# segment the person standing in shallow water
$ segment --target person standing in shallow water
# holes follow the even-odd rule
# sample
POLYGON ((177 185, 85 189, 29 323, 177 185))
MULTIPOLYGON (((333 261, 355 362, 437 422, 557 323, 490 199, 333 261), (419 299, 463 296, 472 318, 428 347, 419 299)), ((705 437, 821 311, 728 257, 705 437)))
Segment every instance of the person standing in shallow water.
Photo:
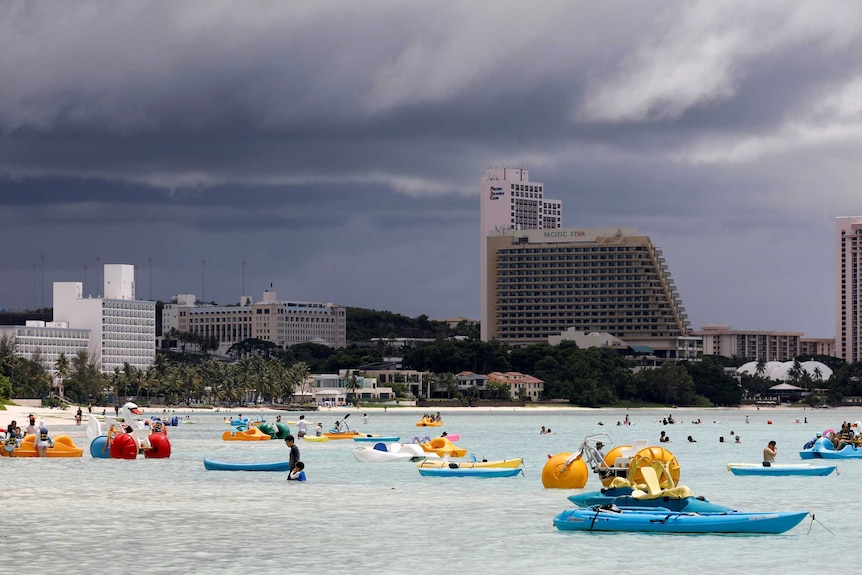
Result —
POLYGON ((296 466, 296 465, 300 460, 300 453, 299 449, 295 444, 295 439, 293 435, 287 435, 284 440, 286 445, 290 450, 289 463, 289 467, 292 471, 296 466))
POLYGON ((777 446, 776 441, 772 440, 768 444, 763 451, 763 465, 767 467, 774 463, 777 453, 777 446))

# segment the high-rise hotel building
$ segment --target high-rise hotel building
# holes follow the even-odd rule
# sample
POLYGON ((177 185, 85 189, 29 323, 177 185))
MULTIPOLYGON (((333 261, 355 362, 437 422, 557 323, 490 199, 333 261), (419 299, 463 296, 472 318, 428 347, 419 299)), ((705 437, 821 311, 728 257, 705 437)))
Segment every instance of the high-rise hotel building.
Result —
POLYGON ((481 280, 481 339, 487 341, 489 337, 489 318, 485 316, 487 308, 488 278, 485 272, 487 268, 487 254, 485 239, 490 233, 505 230, 558 229, 562 227, 562 201, 544 199, 544 184, 529 181, 529 170, 524 168, 501 168, 488 168, 481 182, 481 247, 480 254, 481 280))
POLYGON ((862 360, 862 340, 860 328, 862 317, 862 258, 862 216, 836 218, 836 276, 836 307, 837 311, 836 326, 835 353, 850 364, 862 360))
POLYGON ((512 345, 527 345, 542 342, 571 328, 587 332, 607 332, 633 345, 648 346, 657 356, 672 359, 695 358, 698 354, 700 339, 689 335, 690 325, 662 252, 653 245, 649 237, 638 235, 634 228, 563 229, 561 202, 543 200, 543 185, 529 182, 525 170, 489 169, 482 181, 482 286, 481 303, 482 339, 494 338, 512 345), (533 194, 528 199, 538 202, 536 218, 522 220, 521 194, 533 194), (509 210, 500 210, 499 203, 510 206, 509 210))

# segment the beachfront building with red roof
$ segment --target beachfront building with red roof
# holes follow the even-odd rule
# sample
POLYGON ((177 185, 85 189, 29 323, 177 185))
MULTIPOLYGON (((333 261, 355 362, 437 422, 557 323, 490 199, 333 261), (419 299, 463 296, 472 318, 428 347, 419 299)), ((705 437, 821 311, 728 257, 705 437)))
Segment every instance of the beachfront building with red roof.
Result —
POLYGON ((487 375, 487 384, 500 383, 507 384, 509 387, 510 394, 513 399, 522 398, 527 400, 536 401, 541 399, 544 389, 544 381, 529 375, 523 374, 519 372, 492 372, 487 375))

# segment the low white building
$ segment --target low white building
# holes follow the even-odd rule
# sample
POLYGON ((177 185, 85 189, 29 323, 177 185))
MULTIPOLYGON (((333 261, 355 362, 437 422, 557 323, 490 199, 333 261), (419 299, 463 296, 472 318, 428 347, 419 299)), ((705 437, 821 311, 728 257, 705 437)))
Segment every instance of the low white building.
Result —
POLYGON ((72 359, 81 351, 89 351, 90 329, 70 328, 67 322, 47 322, 35 320, 27 320, 24 326, 0 326, 0 337, 13 338, 15 345, 15 355, 30 360, 38 358, 45 369, 53 377, 57 376, 56 364, 61 354, 65 354, 71 366, 72 359))

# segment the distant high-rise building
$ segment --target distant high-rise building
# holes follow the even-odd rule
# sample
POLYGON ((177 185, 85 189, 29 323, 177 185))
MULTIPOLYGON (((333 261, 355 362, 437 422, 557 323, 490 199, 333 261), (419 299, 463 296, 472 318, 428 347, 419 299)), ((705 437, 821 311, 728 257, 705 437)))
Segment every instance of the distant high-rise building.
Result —
POLYGON ((562 227, 562 202, 544 199, 544 184, 530 181, 527 169, 493 168, 487 170, 481 182, 481 335, 483 340, 494 338, 515 345, 538 343, 572 329, 588 332, 606 332, 642 349, 649 349, 655 356, 668 359, 695 358, 699 351, 699 338, 690 336, 688 319, 662 253, 647 236, 639 236, 633 228, 566 229, 562 227))
POLYGON ((862 360, 862 335, 860 323, 862 319, 862 283, 860 279, 862 268, 862 216, 836 218, 836 328, 835 349, 836 355, 849 363, 854 363, 862 360))
MULTIPOLYGON (((544 184, 530 181, 528 168, 488 168, 481 182, 481 194, 480 217, 481 222, 480 277, 481 290, 480 303, 482 314, 487 308, 487 279, 485 271, 487 267, 487 255, 485 239, 491 232, 507 230, 556 229, 562 227, 562 201, 544 199, 544 184)), ((481 339, 488 340, 488 323, 483 315, 481 324, 481 339)))
POLYGON ((104 269, 104 298, 84 298, 82 282, 54 282, 53 287, 53 322, 63 322, 73 328, 90 330, 89 349, 90 358, 99 365, 102 373, 112 373, 115 368, 123 368, 125 363, 142 370, 149 368, 155 357, 155 302, 135 300, 135 283, 134 266, 126 264, 105 264, 104 269))
POLYGON ((647 236, 641 236, 632 228, 564 229, 557 230, 533 230, 492 232, 486 237, 488 267, 482 271, 488 278, 485 308, 481 310, 487 336, 514 345, 527 345, 544 341, 571 328, 586 332, 606 332, 624 340, 629 344, 649 347, 655 356, 670 359, 695 359, 700 348, 691 336, 688 319, 662 253, 647 236))

